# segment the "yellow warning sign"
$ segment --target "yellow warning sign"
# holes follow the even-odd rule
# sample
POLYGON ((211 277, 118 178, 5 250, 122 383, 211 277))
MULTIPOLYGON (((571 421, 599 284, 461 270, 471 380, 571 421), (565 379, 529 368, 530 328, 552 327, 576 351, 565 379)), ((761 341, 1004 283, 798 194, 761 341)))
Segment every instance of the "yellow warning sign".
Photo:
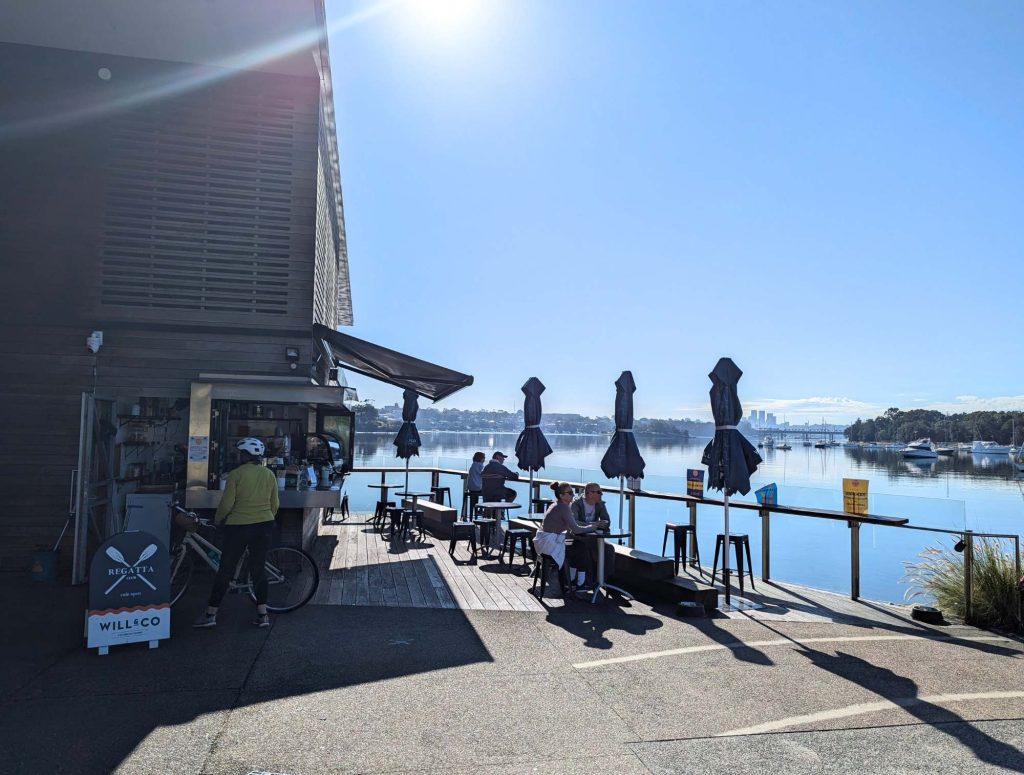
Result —
POLYGON ((861 514, 868 514, 868 480, 843 478, 843 495, 844 511, 848 513, 861 514))

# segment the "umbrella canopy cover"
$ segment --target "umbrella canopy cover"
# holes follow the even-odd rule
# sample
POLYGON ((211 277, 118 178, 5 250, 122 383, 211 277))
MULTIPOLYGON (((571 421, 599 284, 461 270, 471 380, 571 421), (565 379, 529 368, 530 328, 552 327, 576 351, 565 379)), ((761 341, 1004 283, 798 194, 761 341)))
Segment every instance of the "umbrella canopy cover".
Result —
POLYGON ((415 422, 418 411, 417 393, 410 389, 406 389, 403 394, 403 409, 402 413, 403 423, 393 443, 396 447, 396 456, 407 460, 413 456, 418 456, 421 441, 415 422))
POLYGON ((728 495, 738 492, 746 495, 750 490, 750 477, 756 470, 762 459, 754 447, 736 428, 743 415, 737 391, 737 384, 743 372, 728 358, 721 358, 709 375, 712 385, 709 395, 716 428, 714 437, 704 450, 702 463, 708 467, 708 488, 722 490, 728 495))
POLYGON ((525 427, 518 438, 515 447, 515 452, 520 469, 534 472, 543 468, 545 459, 553 451, 539 426, 542 417, 541 396, 546 387, 535 377, 531 377, 522 387, 522 391, 525 395, 524 406, 524 415, 525 427))
POLYGON ((642 478, 645 466, 645 462, 640 454, 633 432, 633 397, 636 387, 630 371, 623 371, 615 383, 616 388, 615 411, 615 431, 608 449, 601 461, 601 470, 607 478, 623 477, 642 478))

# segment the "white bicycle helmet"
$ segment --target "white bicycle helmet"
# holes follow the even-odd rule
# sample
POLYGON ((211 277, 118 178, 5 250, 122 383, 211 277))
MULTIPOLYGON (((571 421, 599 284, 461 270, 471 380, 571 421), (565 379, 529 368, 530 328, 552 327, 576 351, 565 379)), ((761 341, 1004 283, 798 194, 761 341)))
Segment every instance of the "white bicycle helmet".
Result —
POLYGON ((236 444, 236 449, 247 452, 256 457, 262 457, 265 451, 265 444, 257 438, 251 437, 240 439, 236 444))

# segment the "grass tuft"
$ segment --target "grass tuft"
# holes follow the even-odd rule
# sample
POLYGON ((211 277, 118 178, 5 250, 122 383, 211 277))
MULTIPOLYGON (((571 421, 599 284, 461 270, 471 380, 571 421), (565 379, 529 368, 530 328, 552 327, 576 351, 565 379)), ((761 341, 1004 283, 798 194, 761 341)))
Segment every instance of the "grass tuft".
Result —
MULTIPOLYGON (((976 538, 974 542, 973 585, 973 624, 983 627, 1014 631, 1020 631, 1022 626, 1018 604, 1017 576, 1012 552, 1004 552, 998 539, 976 538)), ((965 615, 964 582, 964 554, 956 552, 952 547, 930 547, 921 552, 919 561, 905 563, 905 572, 902 582, 909 585, 905 599, 926 598, 934 601, 935 605, 946 613, 963 619, 965 615)))

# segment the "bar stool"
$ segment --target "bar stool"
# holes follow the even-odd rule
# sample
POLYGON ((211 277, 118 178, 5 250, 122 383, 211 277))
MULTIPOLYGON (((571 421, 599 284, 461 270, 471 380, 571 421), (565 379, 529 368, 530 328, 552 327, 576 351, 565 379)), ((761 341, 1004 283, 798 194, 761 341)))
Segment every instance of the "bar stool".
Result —
MULTIPOLYGON (((404 508, 391 506, 386 509, 386 516, 390 518, 390 525, 389 532, 391 540, 395 538, 396 533, 401 534, 403 527, 403 516, 404 508)), ((382 523, 381 532, 383 538, 384 530, 382 523)))
POLYGON ((375 506, 374 514, 371 521, 374 529, 378 530, 383 533, 386 518, 390 512, 390 509, 396 506, 395 501, 378 501, 375 506))
POLYGON ((433 494, 431 499, 435 502, 443 505, 445 496, 447 496, 448 506, 452 508, 451 488, 446 486, 431 486, 431 490, 433 494))
POLYGON ((497 518, 482 516, 483 511, 478 505, 476 509, 479 516, 475 516, 471 521, 480 529, 480 547, 481 553, 485 553, 490 557, 490 548, 493 533, 498 523, 497 518))
POLYGON ((527 551, 529 550, 535 562, 537 558, 536 552, 532 544, 532 535, 530 530, 523 528, 511 528, 505 532, 503 543, 498 558, 500 562, 504 563, 504 555, 507 548, 509 555, 508 565, 511 571, 514 559, 516 543, 519 542, 524 562, 524 569, 529 569, 529 561, 527 558, 527 551))
POLYGON ((549 570, 553 567, 557 572, 561 588, 562 597, 568 599, 569 595, 569 585, 567 575, 567 565, 565 562, 560 569, 552 556, 545 554, 541 554, 533 572, 533 584, 531 588, 531 592, 537 595, 540 600, 543 600, 545 586, 549 570), (536 591, 538 579, 540 583, 540 590, 538 595, 536 591))
POLYGON ((402 511, 402 526, 401 531, 404 537, 412 538, 414 530, 418 532, 419 538, 424 539, 426 535, 421 519, 424 511, 405 508, 402 511))
POLYGON ((451 536, 449 548, 449 554, 455 561, 455 553, 456 545, 459 540, 467 540, 471 549, 471 558, 467 561, 471 564, 476 564, 478 549, 476 539, 476 527, 473 522, 467 521, 457 521, 451 524, 451 536))
POLYGON ((686 568, 687 558, 687 536, 692 536, 694 552, 697 563, 698 572, 703 576, 703 571, 700 564, 699 547, 697 542, 695 526, 688 524, 683 524, 668 522, 665 526, 663 541, 662 556, 666 556, 665 552, 670 531, 673 535, 674 551, 674 571, 678 576, 680 565, 686 568))
POLYGON ((483 494, 479 491, 470 491, 466 490, 463 494, 462 516, 464 517, 476 515, 476 506, 483 494))
MULTIPOLYGON (((730 543, 733 545, 736 557, 736 567, 741 594, 744 590, 744 580, 743 554, 741 550, 745 549, 747 562, 747 572, 750 577, 752 589, 756 589, 753 578, 749 539, 747 534, 730 534, 730 543)), ((719 533, 716 538, 716 542, 711 579, 714 582, 720 548, 722 549, 724 542, 724 534, 719 533)))

